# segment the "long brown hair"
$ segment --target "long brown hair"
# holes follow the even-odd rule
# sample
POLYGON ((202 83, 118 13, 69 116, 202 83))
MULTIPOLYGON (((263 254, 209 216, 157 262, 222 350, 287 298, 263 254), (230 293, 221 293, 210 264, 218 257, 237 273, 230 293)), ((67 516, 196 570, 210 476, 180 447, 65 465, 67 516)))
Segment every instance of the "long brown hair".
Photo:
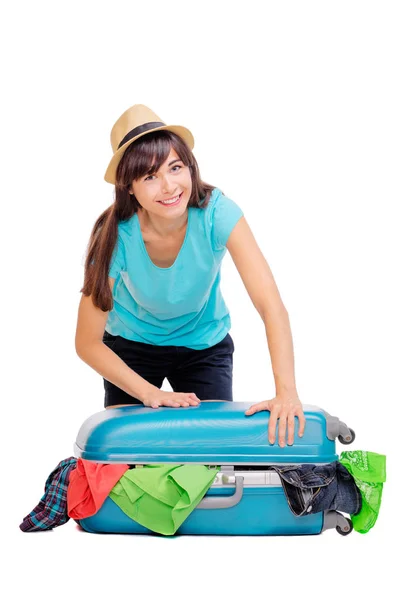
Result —
POLYGON ((113 299, 108 280, 109 267, 118 236, 118 223, 130 219, 139 209, 140 205, 135 196, 129 192, 132 182, 147 174, 151 175, 156 172, 167 159, 172 147, 185 165, 189 167, 192 181, 192 191, 188 206, 202 209, 207 206, 211 193, 214 187, 202 181, 196 159, 184 140, 174 133, 166 130, 161 130, 144 135, 128 146, 121 159, 116 170, 115 199, 114 203, 101 214, 96 221, 92 230, 87 250, 84 274, 84 285, 80 291, 86 296, 92 296, 93 304, 105 312, 113 308, 113 299))

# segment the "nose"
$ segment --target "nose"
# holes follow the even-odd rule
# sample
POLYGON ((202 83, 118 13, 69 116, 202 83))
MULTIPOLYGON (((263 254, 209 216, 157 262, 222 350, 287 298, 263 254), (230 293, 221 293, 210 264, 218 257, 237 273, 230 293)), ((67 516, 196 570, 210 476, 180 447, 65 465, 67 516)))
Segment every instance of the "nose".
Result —
POLYGON ((167 194, 174 190, 174 183, 168 177, 168 175, 164 175, 162 179, 162 189, 163 193, 167 194))

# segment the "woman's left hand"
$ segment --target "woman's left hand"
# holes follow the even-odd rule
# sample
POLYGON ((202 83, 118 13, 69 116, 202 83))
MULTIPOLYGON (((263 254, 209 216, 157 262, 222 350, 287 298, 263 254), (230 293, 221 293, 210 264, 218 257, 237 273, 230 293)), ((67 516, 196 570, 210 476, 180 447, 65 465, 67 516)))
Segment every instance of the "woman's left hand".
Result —
POLYGON ((269 410, 270 414, 268 432, 269 443, 274 444, 275 440, 276 424, 279 417, 278 440, 281 447, 285 447, 286 431, 286 426, 288 430, 288 445, 292 445, 294 441, 295 416, 297 416, 299 421, 299 429, 298 433, 299 437, 303 437, 305 426, 305 419, 301 402, 296 394, 279 394, 271 400, 263 401, 253 405, 245 411, 245 415, 250 415, 263 410, 269 410))

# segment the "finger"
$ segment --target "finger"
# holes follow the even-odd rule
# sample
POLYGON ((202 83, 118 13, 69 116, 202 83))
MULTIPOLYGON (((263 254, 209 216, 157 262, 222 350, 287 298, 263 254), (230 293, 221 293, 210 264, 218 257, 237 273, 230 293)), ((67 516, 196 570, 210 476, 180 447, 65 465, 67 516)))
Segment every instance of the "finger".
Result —
POLYGON ((199 403, 200 405, 200 400, 195 393, 189 393, 188 396, 188 400, 190 404, 191 405, 195 405, 196 407, 199 403))
POLYGON ((192 400, 191 395, 188 393, 180 393, 176 395, 175 400, 175 401, 179 403, 179 406, 183 407, 187 407, 191 405, 196 404, 194 400, 192 400))
POLYGON ((245 413, 247 415, 251 415, 257 412, 259 412, 265 410, 270 410, 270 401, 265 401, 253 405, 246 410, 245 413))
POLYGON ((288 423, 287 421, 288 427, 288 445, 293 445, 294 441, 294 431, 295 427, 294 410, 290 410, 288 416, 288 423))
POLYGON ((276 428, 277 420, 280 409, 279 407, 273 407, 270 416, 268 430, 268 438, 270 443, 273 444, 275 443, 276 435, 276 428))
POLYGON ((302 437, 304 435, 305 427, 306 420, 302 409, 300 408, 298 408, 295 412, 295 413, 298 417, 299 421, 299 429, 298 433, 299 437, 302 437))
POLYGON ((188 407, 190 405, 188 400, 186 398, 182 398, 177 400, 176 401, 180 407, 188 407))
POLYGON ((193 406, 197 406, 200 404, 200 400, 198 398, 195 393, 179 393, 175 394, 175 401, 178 402, 179 406, 184 407, 193 406))
POLYGON ((286 432, 287 424, 288 410, 286 409, 282 409, 279 416, 278 437, 280 447, 284 447, 286 442, 286 432))
POLYGON ((174 398, 165 398, 167 399, 163 400, 163 406, 178 407, 180 407, 180 403, 174 398))

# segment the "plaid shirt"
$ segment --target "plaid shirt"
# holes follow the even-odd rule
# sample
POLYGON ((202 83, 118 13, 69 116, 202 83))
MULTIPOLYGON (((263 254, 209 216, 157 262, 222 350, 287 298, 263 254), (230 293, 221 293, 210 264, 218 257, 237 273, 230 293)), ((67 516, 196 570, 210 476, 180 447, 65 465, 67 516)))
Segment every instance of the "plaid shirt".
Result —
POLYGON ((65 524, 69 519, 67 512, 67 491, 70 472, 76 468, 77 458, 71 457, 61 461, 53 471, 49 475, 45 484, 45 492, 37 506, 23 520, 19 527, 24 532, 38 531, 50 529, 65 524))

